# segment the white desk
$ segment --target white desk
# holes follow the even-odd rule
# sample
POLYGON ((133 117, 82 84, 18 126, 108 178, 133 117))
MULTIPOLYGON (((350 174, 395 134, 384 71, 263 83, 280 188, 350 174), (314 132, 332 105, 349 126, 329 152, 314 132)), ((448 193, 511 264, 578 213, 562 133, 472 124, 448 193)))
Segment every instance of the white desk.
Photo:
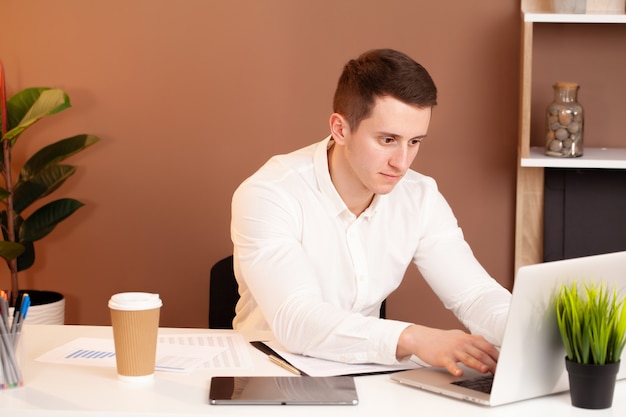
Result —
MULTIPOLYGON (((355 377, 360 403, 356 406, 218 406, 208 404, 208 392, 211 376, 217 375, 208 370, 198 370, 188 374, 165 373, 157 372, 151 385, 139 386, 119 381, 114 368, 65 365, 34 361, 40 355, 79 337, 112 337, 111 327, 83 326, 25 325, 23 370, 25 387, 0 391, 0 416, 87 416, 233 416, 276 417, 296 415, 306 417, 327 413, 331 415, 367 417, 426 416, 504 416, 508 417, 577 416, 626 416, 626 382, 618 381, 612 409, 603 410, 584 410, 572 407, 567 393, 491 408, 446 398, 394 383, 385 375, 355 377)), ((248 370, 240 371, 238 375, 292 375, 270 362, 262 353, 250 346, 250 350, 255 366, 248 370)), ((193 329, 161 329, 161 332, 182 333, 211 332, 215 330, 193 329)))

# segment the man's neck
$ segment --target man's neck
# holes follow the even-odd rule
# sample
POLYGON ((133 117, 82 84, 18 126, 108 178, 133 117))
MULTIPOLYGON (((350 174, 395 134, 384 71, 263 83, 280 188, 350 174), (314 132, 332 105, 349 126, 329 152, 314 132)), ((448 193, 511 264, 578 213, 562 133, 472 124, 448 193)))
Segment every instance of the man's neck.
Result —
POLYGON ((344 157, 342 148, 336 143, 329 148, 327 152, 329 171, 332 183, 349 210, 357 217, 364 212, 374 199, 374 194, 363 186, 363 184, 357 179, 354 173, 344 157))

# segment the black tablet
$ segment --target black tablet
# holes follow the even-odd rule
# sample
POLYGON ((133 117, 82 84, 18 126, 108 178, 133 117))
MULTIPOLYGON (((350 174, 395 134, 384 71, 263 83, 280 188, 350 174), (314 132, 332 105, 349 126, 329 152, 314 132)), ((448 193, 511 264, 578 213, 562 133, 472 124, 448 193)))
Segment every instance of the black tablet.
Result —
POLYGON ((223 405, 227 404, 236 405, 355 405, 359 403, 354 380, 351 376, 320 377, 300 376, 286 376, 278 377, 256 376, 224 377, 212 377, 210 386, 209 403, 215 405, 223 405))

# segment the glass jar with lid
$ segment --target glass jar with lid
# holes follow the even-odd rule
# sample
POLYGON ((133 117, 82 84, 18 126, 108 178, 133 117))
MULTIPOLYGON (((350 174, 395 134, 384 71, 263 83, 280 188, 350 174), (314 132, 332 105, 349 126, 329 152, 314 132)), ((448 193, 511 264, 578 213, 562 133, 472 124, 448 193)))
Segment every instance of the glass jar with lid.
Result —
POLYGON ((578 157, 583 155, 584 120, 583 107, 578 103, 577 98, 579 87, 578 83, 564 82, 558 82, 553 86, 554 92, 554 100, 548 107, 546 113, 546 147, 545 151, 546 155, 554 157, 578 157))

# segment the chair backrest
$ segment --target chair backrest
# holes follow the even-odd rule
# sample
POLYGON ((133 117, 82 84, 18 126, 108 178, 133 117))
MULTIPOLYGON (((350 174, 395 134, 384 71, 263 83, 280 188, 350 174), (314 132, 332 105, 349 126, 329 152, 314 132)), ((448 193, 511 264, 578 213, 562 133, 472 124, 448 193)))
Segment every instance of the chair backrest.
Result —
MULTIPOLYGON (((234 275, 233 262, 233 256, 231 255, 214 264, 210 272, 209 303, 209 315, 208 313, 209 328, 214 329, 232 329, 232 321, 235 316, 235 306, 240 297, 238 291, 238 284, 234 275)), ((380 318, 386 318, 386 300, 384 300, 380 309, 380 318)))
POLYGON ((234 273, 233 266, 233 256, 231 255, 216 262, 211 269, 210 274, 209 297, 209 309, 208 316, 209 328, 216 329, 232 329, 232 321, 235 316, 235 305, 239 299, 238 286, 234 273))

